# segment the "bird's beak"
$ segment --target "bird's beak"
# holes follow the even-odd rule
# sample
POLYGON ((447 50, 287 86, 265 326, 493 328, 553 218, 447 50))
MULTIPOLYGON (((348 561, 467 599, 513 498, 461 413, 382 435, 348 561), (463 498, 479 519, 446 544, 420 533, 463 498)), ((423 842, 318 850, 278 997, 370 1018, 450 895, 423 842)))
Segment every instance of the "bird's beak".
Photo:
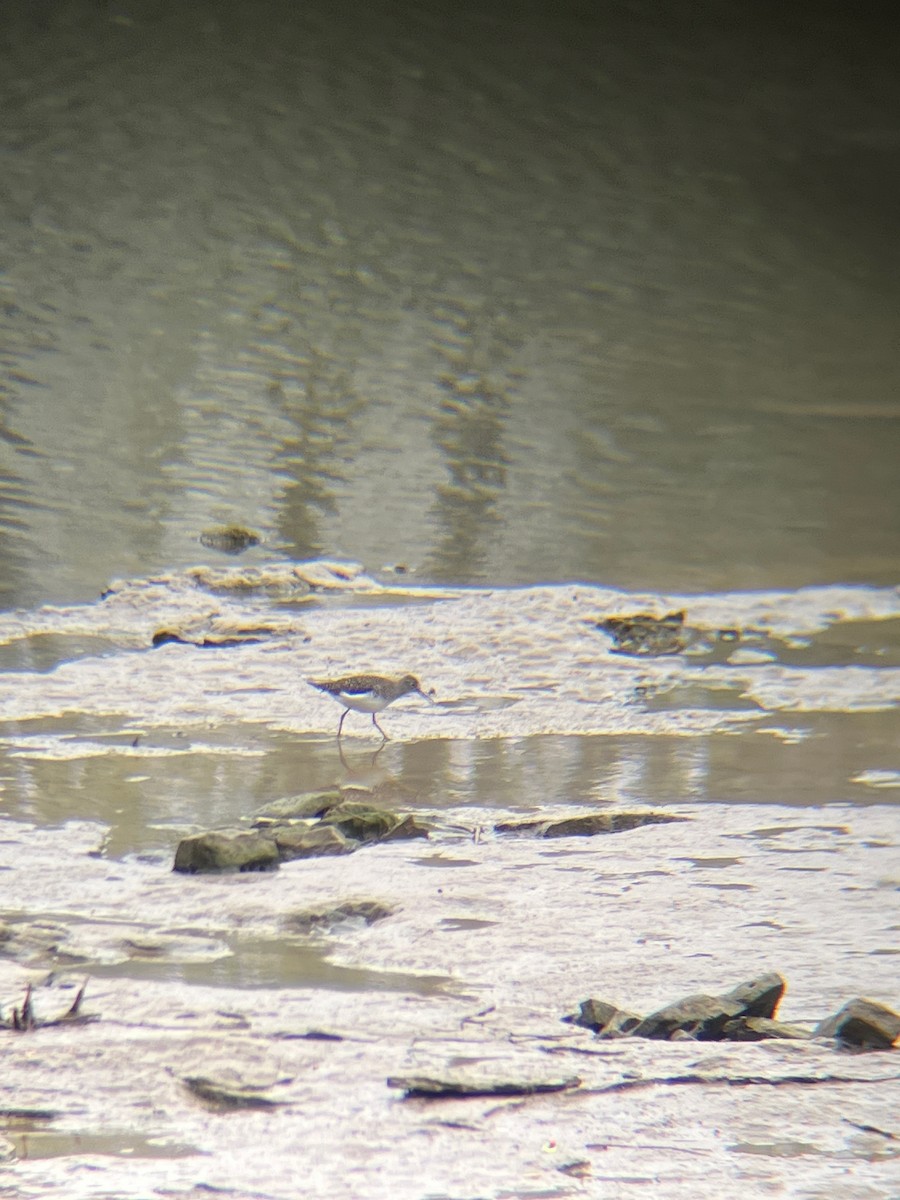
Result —
POLYGON ((427 693, 421 689, 417 689, 419 695, 426 699, 432 705, 436 704, 432 694, 427 693))

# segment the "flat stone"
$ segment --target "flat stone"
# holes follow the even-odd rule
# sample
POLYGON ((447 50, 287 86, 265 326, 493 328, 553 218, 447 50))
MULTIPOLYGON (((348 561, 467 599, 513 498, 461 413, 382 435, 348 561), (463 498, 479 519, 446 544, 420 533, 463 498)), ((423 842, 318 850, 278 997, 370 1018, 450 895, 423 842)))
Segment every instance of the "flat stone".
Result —
POLYGON ((191 873, 234 870, 241 871, 262 870, 276 868, 280 859, 278 849, 273 839, 243 829, 231 830, 226 829, 198 833, 183 839, 177 847, 173 870, 182 873, 191 873))
POLYGON ((736 1018, 727 1022, 722 1030, 726 1040, 741 1041, 758 1041, 770 1039, 791 1040, 808 1040, 812 1035, 808 1030, 799 1026, 762 1017, 749 1016, 736 1018))
POLYGON ((539 837, 550 838, 577 836, 583 837, 627 831, 648 825, 683 821, 688 818, 657 812, 604 812, 577 816, 556 821, 531 820, 520 822, 509 822, 499 823, 493 828, 499 833, 532 834, 539 837))
POLYGON ((248 1109, 272 1109, 281 1106, 282 1102, 273 1099, 253 1085, 247 1085, 228 1079, 218 1079, 202 1076, 184 1076, 181 1081, 189 1091, 202 1100, 215 1107, 225 1110, 248 1109))
POLYGON ((864 998, 857 998, 848 1002, 835 1014, 819 1023, 813 1032, 814 1037, 833 1037, 847 1047, 869 1050, 890 1049, 900 1036, 900 1014, 880 1003, 864 998))

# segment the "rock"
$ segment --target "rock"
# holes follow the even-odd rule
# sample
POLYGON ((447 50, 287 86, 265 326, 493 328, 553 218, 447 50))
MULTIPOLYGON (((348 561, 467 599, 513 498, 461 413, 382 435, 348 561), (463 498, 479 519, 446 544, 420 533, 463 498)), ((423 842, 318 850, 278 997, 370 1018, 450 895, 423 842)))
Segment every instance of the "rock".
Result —
POLYGON ((820 1022, 813 1032, 814 1037, 831 1037, 846 1046, 864 1050, 877 1050, 890 1049, 900 1036, 900 1014, 877 1002, 864 998, 856 998, 844 1005, 838 1013, 820 1022))
POLYGON ((308 857, 333 855, 350 853, 360 845, 359 841, 348 838, 338 827, 319 824, 312 826, 304 824, 269 827, 268 836, 273 838, 282 861, 308 857))
POLYGON ((276 822, 298 819, 318 818, 341 803, 344 798, 339 789, 305 793, 272 801, 258 809, 254 815, 252 825, 257 828, 276 822))
POLYGON ((809 1031, 796 1025, 777 1021, 764 1017, 739 1017, 727 1022, 723 1028, 724 1039, 735 1041, 757 1041, 771 1039, 794 1040, 808 1040, 811 1036, 809 1031))
POLYGON ((572 817, 556 821, 532 820, 521 822, 506 822, 495 825, 494 830, 498 833, 531 834, 540 837, 550 838, 576 836, 583 837, 621 832, 653 824, 683 821, 687 818, 656 812, 644 812, 638 813, 620 812, 608 813, 604 812, 572 817))
POLYGON ((398 821, 397 825, 386 834, 381 841, 408 840, 420 838, 428 839, 430 835, 430 828, 413 816, 408 815, 398 821))
POLYGON ((357 802, 345 801, 328 811, 322 819, 322 825, 334 825, 346 836, 364 843, 381 840, 391 834, 400 824, 400 818, 394 813, 357 802))
POLYGON ((279 860, 279 851, 273 839, 244 829, 225 829, 198 833, 183 839, 177 847, 173 869, 177 872, 188 873, 235 870, 240 871, 262 870, 277 867, 279 860))
POLYGON ((392 812, 363 803, 346 800, 340 791, 306 793, 274 802, 257 811, 253 831, 238 829, 208 831, 183 839, 176 851, 174 870, 182 872, 264 869, 297 858, 351 853, 362 844, 395 839, 428 838, 429 829, 412 816, 401 818, 392 812))
POLYGON ((748 1017, 773 1018, 786 988, 786 981, 779 975, 773 972, 741 984, 723 996, 722 1000, 733 1001, 743 1006, 741 1016, 748 1017))
POLYGON ((608 813, 569 818, 549 824, 540 836, 547 838, 574 836, 591 836, 601 833, 615 833, 633 829, 652 824, 680 821, 686 818, 658 813, 608 813))
POLYGON ((806 1040, 813 1036, 834 1038, 845 1045, 861 1049, 889 1049, 900 1037, 900 1014, 876 1002, 861 998, 849 1002, 834 1016, 820 1023, 812 1033, 803 1027, 774 1020, 774 1014, 786 988, 784 978, 773 972, 745 982, 719 997, 702 994, 686 997, 641 1019, 602 1000, 588 999, 581 1003, 579 1012, 562 1019, 593 1030, 601 1037, 635 1036, 661 1040, 704 1040, 756 1041, 768 1039, 806 1040))
POLYGON ((199 541, 205 548, 216 549, 229 554, 239 554, 248 548, 260 544, 261 536, 254 531, 238 526, 216 526, 205 530, 201 533, 199 541))
POLYGON ((722 1040, 725 1023, 742 1014, 742 1006, 734 1001, 700 994, 684 998, 651 1014, 642 1020, 632 1032, 634 1036, 662 1040, 672 1039, 676 1033, 699 1040, 722 1040))
POLYGON ((247 1084, 227 1077, 217 1078, 202 1076, 184 1076, 181 1081, 189 1091, 214 1108, 222 1110, 251 1109, 272 1109, 281 1106, 283 1102, 273 1099, 266 1094, 264 1089, 251 1083, 247 1084))
POLYGON ((655 656, 679 653, 685 649, 687 642, 685 635, 685 614, 683 610, 660 617, 651 614, 641 613, 625 616, 610 616, 596 622, 596 628, 610 635, 613 641, 613 652, 625 654, 655 656))
POLYGON ((599 1035, 608 1038, 625 1036, 633 1031, 641 1022, 641 1018, 635 1014, 622 1010, 607 1002, 595 999, 589 999, 581 1002, 579 1013, 567 1016, 563 1020, 592 1030, 599 1035))
MULTIPOLYGON (((723 1040, 729 1037, 725 1027, 730 1023, 747 1018, 772 1018, 786 987, 784 979, 776 973, 769 973, 758 978, 744 982, 722 996, 697 995, 685 998, 648 1016, 633 1031, 635 1036, 663 1039, 672 1037, 676 1031, 699 1040, 723 1040)), ((732 1025, 735 1031, 739 1028, 746 1030, 746 1026, 732 1025)))

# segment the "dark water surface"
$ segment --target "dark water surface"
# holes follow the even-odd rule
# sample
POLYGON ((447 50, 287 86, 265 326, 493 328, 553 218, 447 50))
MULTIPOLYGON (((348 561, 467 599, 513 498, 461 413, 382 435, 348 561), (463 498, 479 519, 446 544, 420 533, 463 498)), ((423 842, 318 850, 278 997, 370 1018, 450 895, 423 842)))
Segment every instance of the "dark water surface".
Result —
POLYGON ((890 38, 862 15, 827 4, 798 14, 710 2, 670 9, 635 2, 481 7, 383 0, 362 4, 69 2, 4 4, 0 46, 0 605, 93 598, 110 580, 222 557, 197 543, 204 528, 238 521, 265 538, 247 559, 349 555, 372 570, 402 562, 424 579, 495 584, 578 578, 626 588, 710 590, 833 582, 884 584, 896 579, 898 519, 898 217, 900 76, 890 38))

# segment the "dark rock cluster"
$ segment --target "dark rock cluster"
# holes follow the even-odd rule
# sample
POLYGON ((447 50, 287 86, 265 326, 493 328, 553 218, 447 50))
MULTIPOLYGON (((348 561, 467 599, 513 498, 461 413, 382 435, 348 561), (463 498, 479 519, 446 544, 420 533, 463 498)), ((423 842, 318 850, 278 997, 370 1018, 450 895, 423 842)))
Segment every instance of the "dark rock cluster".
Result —
POLYGON ((184 838, 177 847, 174 864, 175 872, 251 871, 274 869, 282 862, 297 858, 350 853, 364 844, 402 839, 427 838, 430 831, 412 815, 403 817, 370 804, 348 799, 338 791, 307 794, 276 802, 257 815, 252 829, 238 828, 203 831, 184 838))
POLYGON ((841 1046, 862 1050, 889 1050, 900 1036, 900 1014, 874 1001, 862 998, 851 1000, 837 1013, 821 1021, 812 1030, 775 1020, 775 1013, 786 988, 785 980, 775 972, 746 982, 719 996, 701 994, 685 997, 645 1017, 623 1010, 605 1001, 592 998, 581 1002, 579 1012, 565 1017, 565 1021, 591 1029, 600 1037, 615 1038, 630 1036, 661 1040, 754 1041, 769 1039, 806 1040, 812 1038, 832 1038, 841 1046))
MULTIPOLYGON (((183 839, 176 850, 174 870, 186 873, 217 871, 249 871, 270 869, 289 859, 350 853, 361 845, 400 839, 428 838, 430 827, 411 815, 403 817, 369 803, 348 798, 345 793, 334 790, 304 794, 275 801, 256 814, 252 829, 240 827, 199 832, 183 839)), ((687 818, 649 811, 645 812, 599 812, 552 820, 531 820, 497 823, 495 833, 543 838, 584 837, 623 832, 652 824, 682 821, 687 818)))

